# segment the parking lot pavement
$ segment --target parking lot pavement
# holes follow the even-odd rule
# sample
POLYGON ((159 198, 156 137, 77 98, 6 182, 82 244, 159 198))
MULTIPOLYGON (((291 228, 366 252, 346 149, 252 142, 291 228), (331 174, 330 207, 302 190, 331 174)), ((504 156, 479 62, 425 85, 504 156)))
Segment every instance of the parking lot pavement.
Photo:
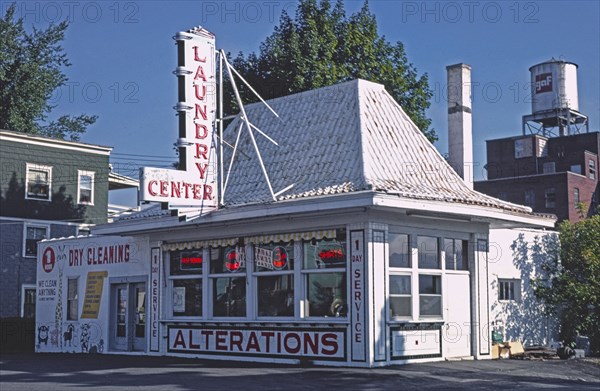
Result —
POLYGON ((126 356, 122 355, 39 354, 0 355, 0 391, 61 390, 185 390, 316 390, 402 390, 407 389, 436 390, 440 389, 525 390, 553 389, 576 390, 600 390, 600 363, 580 360, 556 361, 536 361, 520 360, 444 362, 405 365, 376 369, 339 368, 325 367, 306 367, 226 361, 214 361, 168 357, 126 356))

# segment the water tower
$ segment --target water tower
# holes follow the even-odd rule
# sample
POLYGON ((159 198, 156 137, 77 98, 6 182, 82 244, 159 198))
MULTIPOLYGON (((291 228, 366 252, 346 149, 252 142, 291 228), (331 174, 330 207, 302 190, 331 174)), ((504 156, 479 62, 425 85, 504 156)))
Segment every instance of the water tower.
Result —
POLYGON ((540 134, 547 137, 556 136, 562 136, 580 133, 583 126, 589 133, 588 117, 579 112, 577 82, 577 64, 561 60, 553 59, 530 67, 531 81, 532 114, 523 116, 523 134, 531 133, 540 134))

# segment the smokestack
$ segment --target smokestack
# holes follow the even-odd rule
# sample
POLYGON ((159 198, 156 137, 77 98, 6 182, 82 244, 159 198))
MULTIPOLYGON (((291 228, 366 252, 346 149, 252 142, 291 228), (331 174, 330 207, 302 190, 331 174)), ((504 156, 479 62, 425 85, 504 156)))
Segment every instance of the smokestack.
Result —
POLYGON ((470 65, 461 63, 445 67, 447 71, 448 99, 448 141, 449 163, 469 187, 473 189, 473 162, 472 129, 471 90, 471 69, 470 65))

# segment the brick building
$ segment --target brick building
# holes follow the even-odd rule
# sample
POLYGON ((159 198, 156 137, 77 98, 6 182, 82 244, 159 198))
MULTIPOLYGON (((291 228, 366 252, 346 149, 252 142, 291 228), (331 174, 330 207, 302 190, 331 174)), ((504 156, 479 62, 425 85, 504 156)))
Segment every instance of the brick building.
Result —
POLYGON ((530 135, 491 140, 487 140, 487 180, 475 182, 474 186, 476 190, 516 204, 521 204, 531 207, 534 212, 555 214, 561 220, 579 221, 582 217, 576 206, 580 203, 585 203, 584 217, 592 215, 597 209, 600 189, 598 178, 600 139, 599 131, 548 138, 541 135, 530 135))

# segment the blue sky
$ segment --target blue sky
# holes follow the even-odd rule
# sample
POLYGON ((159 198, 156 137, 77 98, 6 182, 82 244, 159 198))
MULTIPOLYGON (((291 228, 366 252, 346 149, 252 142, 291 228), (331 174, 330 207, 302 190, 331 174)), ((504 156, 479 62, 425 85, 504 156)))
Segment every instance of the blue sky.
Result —
MULTIPOLYGON (((165 166, 176 159, 172 145, 177 137, 177 123, 173 107, 176 102, 176 78, 172 73, 176 65, 176 53, 172 35, 200 24, 217 35, 217 47, 233 53, 257 51, 261 41, 272 32, 282 10, 295 13, 296 1, 150 1, 17 1, 17 16, 23 16, 27 26, 45 27, 50 22, 68 18, 71 22, 63 45, 73 65, 65 70, 70 82, 54 94, 52 101, 56 106, 51 117, 67 113, 97 114, 99 118, 83 137, 81 141, 114 147, 112 163, 120 173, 135 177, 139 166, 165 166)), ((377 18, 379 31, 390 41, 403 41, 409 58, 421 73, 428 72, 434 96, 428 113, 441 140, 434 144, 443 153, 447 151, 447 128, 445 90, 447 65, 463 62, 472 65, 474 154, 476 180, 484 175, 485 140, 521 135, 521 116, 531 112, 529 97, 529 67, 551 58, 564 59, 578 64, 579 110, 590 117, 590 130, 599 130, 600 110, 600 1, 420 1, 370 0, 370 8, 377 18)), ((346 1, 347 14, 354 12, 362 6, 362 1, 346 1)), ((2 0, 1 8, 4 15, 8 3, 2 0)), ((117 202, 126 202, 124 195, 117 196, 117 202)))

